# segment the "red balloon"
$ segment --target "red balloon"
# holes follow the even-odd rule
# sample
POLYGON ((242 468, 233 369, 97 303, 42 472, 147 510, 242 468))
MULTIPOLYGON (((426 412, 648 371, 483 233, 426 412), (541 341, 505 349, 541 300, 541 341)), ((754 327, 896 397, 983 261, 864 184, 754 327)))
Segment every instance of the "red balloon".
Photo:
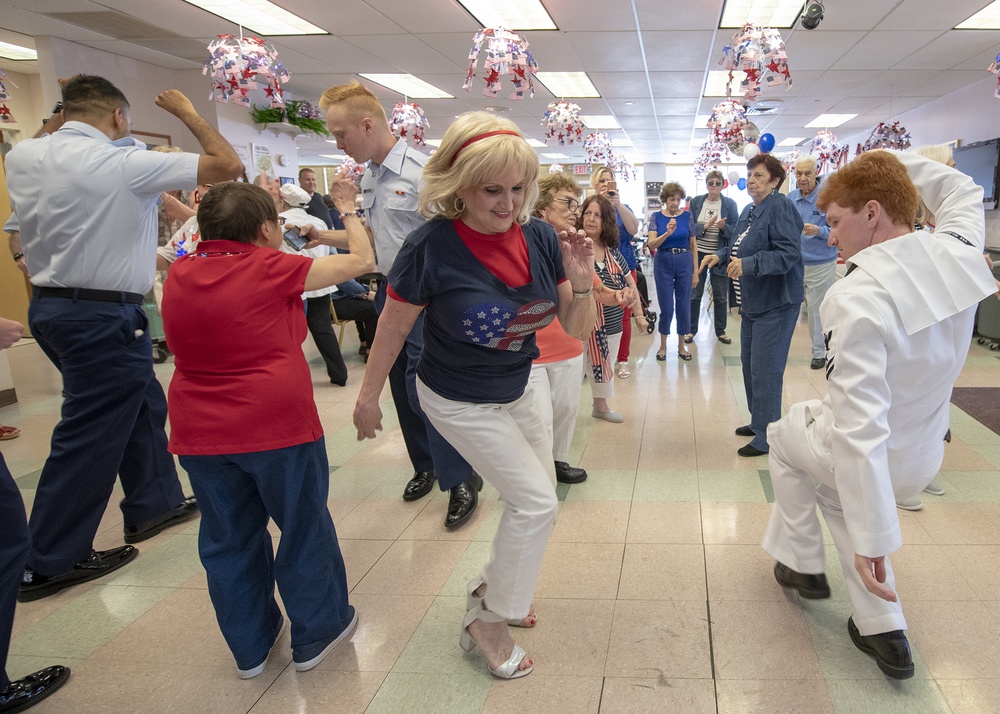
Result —
POLYGON ((726 178, 725 180, 724 178, 723 189, 727 189, 729 186, 729 182, 726 178))

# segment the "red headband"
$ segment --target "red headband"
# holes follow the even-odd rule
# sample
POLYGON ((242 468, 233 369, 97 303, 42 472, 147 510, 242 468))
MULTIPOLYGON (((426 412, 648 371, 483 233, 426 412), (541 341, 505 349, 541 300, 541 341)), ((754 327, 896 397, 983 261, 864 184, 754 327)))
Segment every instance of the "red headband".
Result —
POLYGON ((455 152, 450 161, 449 166, 453 165, 459 154, 462 150, 471 144, 483 139, 493 136, 500 135, 509 135, 521 137, 521 135, 517 132, 509 130, 497 130, 474 136, 463 143, 455 152))

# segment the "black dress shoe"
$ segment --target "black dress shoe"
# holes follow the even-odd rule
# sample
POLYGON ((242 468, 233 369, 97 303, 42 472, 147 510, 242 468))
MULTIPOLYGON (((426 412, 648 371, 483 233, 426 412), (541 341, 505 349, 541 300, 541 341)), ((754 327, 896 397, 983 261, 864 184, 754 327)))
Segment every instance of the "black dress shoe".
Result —
POLYGON ((810 599, 824 599, 830 597, 831 592, 825 574, 803 574, 793 570, 779 562, 774 565, 774 576, 779 585, 785 588, 795 589, 801 598, 810 599))
POLYGON ((199 512, 196 497, 188 497, 177 507, 157 517, 134 526, 124 526, 124 542, 131 544, 137 543, 151 538, 167 528, 189 520, 195 517, 199 512))
POLYGON ((811 360, 810 367, 812 370, 816 370, 823 369, 826 365, 826 360, 825 356, 820 358, 814 358, 811 360))
POLYGON ((738 455, 745 457, 755 457, 765 455, 769 452, 758 449, 751 444, 748 444, 737 450, 738 455))
POLYGON ((853 616, 848 619, 848 630, 852 641, 858 649, 875 657, 876 663, 880 670, 888 676, 895 679, 906 679, 914 677, 914 666, 907 638, 902 630, 887 632, 866 636, 861 635, 853 620, 853 616))
POLYGON ((735 429, 735 434, 739 436, 746 437, 751 437, 755 436, 755 432, 751 429, 749 425, 744 425, 746 426, 741 426, 735 429))
POLYGON ((557 481, 561 483, 572 484, 580 483, 586 480, 588 476, 587 472, 583 469, 570 466, 567 462, 555 461, 555 471, 557 481))
POLYGON ((732 343, 732 339, 725 334, 717 335, 717 339, 722 343, 728 345, 732 343))
POLYGON ((138 556, 138 550, 132 546, 127 545, 104 551, 92 551, 90 557, 74 566, 70 571, 54 576, 44 576, 34 572, 28 567, 24 571, 17 599, 21 602, 34 601, 54 594, 66 588, 100 578, 120 568, 138 556))
POLYGON ((70 669, 64 666, 56 665, 37 671, 19 680, 11 681, 7 687, 0 691, 0 714, 10 714, 23 711, 35 705, 59 689, 68 679, 70 675, 70 669))
POLYGON ((472 477, 450 490, 449 505, 444 524, 447 529, 455 528, 466 522, 476 510, 478 503, 478 492, 483 488, 483 479, 475 472, 472 477))
POLYGON ((404 488, 403 501, 411 501, 419 499, 431 492, 436 477, 433 471, 420 471, 415 473, 404 488))

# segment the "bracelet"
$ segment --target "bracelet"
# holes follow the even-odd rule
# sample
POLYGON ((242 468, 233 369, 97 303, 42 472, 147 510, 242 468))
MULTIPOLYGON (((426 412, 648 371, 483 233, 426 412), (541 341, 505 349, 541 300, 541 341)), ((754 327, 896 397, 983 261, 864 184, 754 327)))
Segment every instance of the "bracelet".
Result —
POLYGON ((592 287, 584 291, 579 291, 573 290, 573 299, 585 299, 591 296, 593 292, 593 288, 592 287))
POLYGON ((13 253, 13 258, 14 262, 18 262, 24 257, 24 253, 22 252, 18 252, 14 254, 13 253))
POLYGON ((355 211, 340 213, 339 217, 341 221, 349 217, 355 217, 359 218, 363 217, 364 213, 364 209, 359 209, 355 211))

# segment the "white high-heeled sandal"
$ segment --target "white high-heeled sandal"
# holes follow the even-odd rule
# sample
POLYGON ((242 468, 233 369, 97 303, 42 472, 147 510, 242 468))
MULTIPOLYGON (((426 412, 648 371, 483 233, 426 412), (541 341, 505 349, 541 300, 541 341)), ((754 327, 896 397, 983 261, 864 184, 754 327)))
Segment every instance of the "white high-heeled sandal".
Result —
MULTIPOLYGON (((482 575, 478 575, 467 584, 467 599, 466 606, 468 611, 482 604, 482 596, 477 596, 473 593, 486 583, 482 575)), ((507 620, 507 624, 514 627, 531 628, 535 627, 535 624, 523 625, 524 619, 511 618, 507 620)), ((529 615, 525 617, 531 617, 533 613, 529 611, 529 615)), ((535 623, 537 623, 537 615, 534 615, 535 623)))
MULTIPOLYGON (((524 669, 519 669, 521 663, 526 656, 525 650, 515 643, 511 653, 507 660, 500 664, 495 668, 490 667, 485 654, 481 652, 491 674, 502 679, 513 679, 527 676, 533 669, 533 664, 524 669)), ((463 621, 460 645, 465 652, 471 652, 477 645, 469 632, 468 627, 478 619, 486 623, 494 623, 505 622, 506 618, 484 609, 481 604, 468 611, 463 621)))

